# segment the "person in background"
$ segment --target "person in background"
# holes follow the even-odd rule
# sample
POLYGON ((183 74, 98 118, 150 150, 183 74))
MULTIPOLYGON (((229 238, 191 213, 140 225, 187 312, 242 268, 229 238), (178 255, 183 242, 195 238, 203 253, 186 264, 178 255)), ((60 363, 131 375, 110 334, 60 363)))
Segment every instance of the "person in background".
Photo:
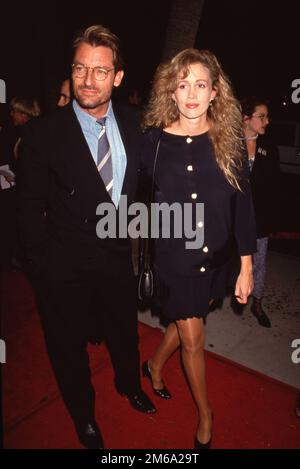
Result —
POLYGON ((111 97, 114 88, 120 86, 124 73, 119 41, 113 33, 99 24, 88 28, 75 38, 72 71, 74 100, 61 109, 28 127, 21 143, 18 187, 18 215, 22 245, 32 277, 36 277, 36 288, 39 299, 39 308, 49 356, 62 397, 73 421, 81 444, 87 448, 104 448, 104 442, 95 414, 95 392, 91 382, 87 347, 91 334, 91 325, 104 339, 109 350, 115 374, 115 384, 118 392, 126 397, 134 409, 144 413, 155 413, 156 409, 141 387, 140 376, 137 323, 137 295, 132 263, 130 238, 98 236, 96 229, 98 224, 97 207, 105 202, 117 213, 121 195, 126 195, 129 204, 134 199, 137 185, 140 150, 140 124, 133 109, 113 103, 111 97))
POLYGON ((41 113, 41 109, 38 100, 34 98, 18 97, 14 97, 10 102, 10 115, 14 126, 16 130, 17 136, 16 142, 14 146, 13 153, 14 159, 17 160, 18 158, 18 148, 22 135, 23 128, 21 127, 24 125, 31 119, 39 117, 41 113))
MULTIPOLYGON (((254 287, 252 294, 253 301, 251 307, 251 311, 260 325, 267 328, 271 328, 271 322, 263 308, 262 301, 265 285, 267 251, 269 238, 272 233, 278 229, 280 216, 280 169, 278 148, 266 134, 267 128, 270 122, 268 105, 265 100, 254 96, 246 98, 241 101, 243 120, 244 138, 250 172, 250 180, 253 198, 255 212, 257 236, 257 251, 253 257, 253 265, 254 287)), ((236 313, 242 313, 240 305, 233 302, 232 305, 236 313)))
POLYGON ((145 118, 146 131, 143 146, 142 165, 151 179, 155 157, 157 153, 157 161, 154 179, 155 189, 154 202, 190 204, 193 215, 193 229, 203 230, 204 244, 196 249, 186 247, 187 237, 158 238, 154 243, 154 266, 163 290, 167 293, 162 301, 162 312, 169 322, 164 338, 156 351, 142 366, 143 373, 151 382, 155 394, 161 398, 170 399, 171 394, 164 384, 162 373, 164 365, 175 350, 180 347, 185 371, 198 411, 198 419, 194 442, 194 447, 198 449, 209 449, 212 441, 212 411, 208 401, 205 374, 204 347, 205 340, 204 323, 211 301, 225 296, 233 274, 233 266, 237 250, 240 258, 240 268, 235 279, 235 295, 240 303, 245 304, 252 290, 252 255, 256 247, 254 218, 250 186, 246 176, 241 140, 242 130, 242 119, 238 102, 234 97, 231 86, 216 57, 208 50, 186 49, 166 63, 159 66, 155 76, 150 100, 145 118), (195 211, 197 202, 204 204, 204 218, 195 211))
POLYGON ((67 105, 71 100, 71 80, 69 79, 65 79, 61 84, 59 96, 57 103, 58 108, 59 107, 63 107, 67 105))
POLYGON ((3 126, 0 135, 0 211, 2 221, 0 233, 0 266, 1 270, 14 270, 20 267, 20 262, 17 255, 17 240, 16 211, 15 188, 17 169, 18 147, 21 139, 24 126, 30 120, 39 116, 40 112, 40 107, 37 100, 23 96, 17 96, 12 98, 9 104, 9 119, 3 126))
POLYGON ((31 118, 38 117, 41 112, 40 106, 38 102, 35 98, 19 97, 18 96, 13 98, 10 102, 10 115, 15 126, 25 125, 31 118))
POLYGON ((141 94, 138 88, 131 88, 129 93, 128 96, 128 103, 135 106, 140 106, 142 102, 142 99, 141 94))

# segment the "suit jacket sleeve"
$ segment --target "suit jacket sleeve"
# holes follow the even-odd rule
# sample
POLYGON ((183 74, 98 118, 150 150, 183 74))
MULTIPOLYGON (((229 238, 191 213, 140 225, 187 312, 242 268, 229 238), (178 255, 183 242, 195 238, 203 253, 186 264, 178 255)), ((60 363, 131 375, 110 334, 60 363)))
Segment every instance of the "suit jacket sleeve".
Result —
POLYGON ((245 161, 241 172, 241 176, 239 181, 241 189, 237 191, 236 197, 235 218, 234 224, 235 230, 235 237, 237 242, 238 252, 240 256, 250 255, 256 252, 256 230, 255 217, 252 198, 251 186, 249 180, 249 170, 245 161))
POLYGON ((41 145, 38 136, 38 129, 36 125, 28 125, 21 142, 19 150, 19 156, 17 186, 17 211, 20 240, 25 259, 29 263, 32 270, 37 273, 41 270, 42 264, 47 248, 47 234, 46 223, 47 219, 46 215, 47 209, 48 187, 49 172, 45 149, 45 145, 41 145))

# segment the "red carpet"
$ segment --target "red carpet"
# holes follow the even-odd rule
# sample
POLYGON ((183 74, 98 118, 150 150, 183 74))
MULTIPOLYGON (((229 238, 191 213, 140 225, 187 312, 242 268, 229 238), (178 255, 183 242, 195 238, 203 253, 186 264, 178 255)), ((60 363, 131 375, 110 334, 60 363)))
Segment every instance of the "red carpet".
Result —
POLYGON ((300 232, 278 232, 271 236, 275 239, 291 239, 300 240, 300 232))
MULTIPOLYGON (((59 396, 45 350, 43 339, 32 293, 29 285, 20 273, 10 273, 2 275, 2 313, 3 327, 1 337, 7 341, 7 363, 2 366, 3 386, 4 448, 48 448, 80 448, 72 423, 59 396)), ((300 448, 300 420, 294 416, 294 404, 298 390, 254 372, 208 352, 207 357, 207 378, 210 401, 214 412, 214 423, 213 448, 300 448)), ((107 448, 159 448, 191 448, 197 422, 195 406, 180 367, 179 354, 175 354, 166 366, 164 378, 174 397, 169 401, 162 400, 152 394, 149 381, 143 379, 143 386, 159 410, 156 414, 148 416, 137 412, 130 407, 127 401, 116 393, 113 383, 113 374, 106 349, 102 346, 89 348, 94 385, 97 395, 97 420, 101 428, 107 448)), ((155 349, 161 338, 160 330, 139 324, 141 360, 146 359, 155 349)))

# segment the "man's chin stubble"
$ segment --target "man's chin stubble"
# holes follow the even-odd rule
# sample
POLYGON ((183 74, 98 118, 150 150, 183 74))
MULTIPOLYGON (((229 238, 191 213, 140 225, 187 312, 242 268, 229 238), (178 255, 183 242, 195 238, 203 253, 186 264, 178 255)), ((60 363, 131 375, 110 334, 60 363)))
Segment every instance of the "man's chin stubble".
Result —
POLYGON ((94 109, 98 107, 98 106, 102 104, 101 102, 86 102, 79 99, 77 99, 79 105, 84 109, 94 109))

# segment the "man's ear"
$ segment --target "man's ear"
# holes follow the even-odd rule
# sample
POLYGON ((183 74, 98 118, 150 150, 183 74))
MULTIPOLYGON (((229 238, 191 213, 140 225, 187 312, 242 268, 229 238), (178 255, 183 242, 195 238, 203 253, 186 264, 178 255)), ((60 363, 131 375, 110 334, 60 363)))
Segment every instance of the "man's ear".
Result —
POLYGON ((119 70, 116 74, 114 80, 114 87, 119 87, 122 81, 124 75, 124 71, 123 70, 119 70))

